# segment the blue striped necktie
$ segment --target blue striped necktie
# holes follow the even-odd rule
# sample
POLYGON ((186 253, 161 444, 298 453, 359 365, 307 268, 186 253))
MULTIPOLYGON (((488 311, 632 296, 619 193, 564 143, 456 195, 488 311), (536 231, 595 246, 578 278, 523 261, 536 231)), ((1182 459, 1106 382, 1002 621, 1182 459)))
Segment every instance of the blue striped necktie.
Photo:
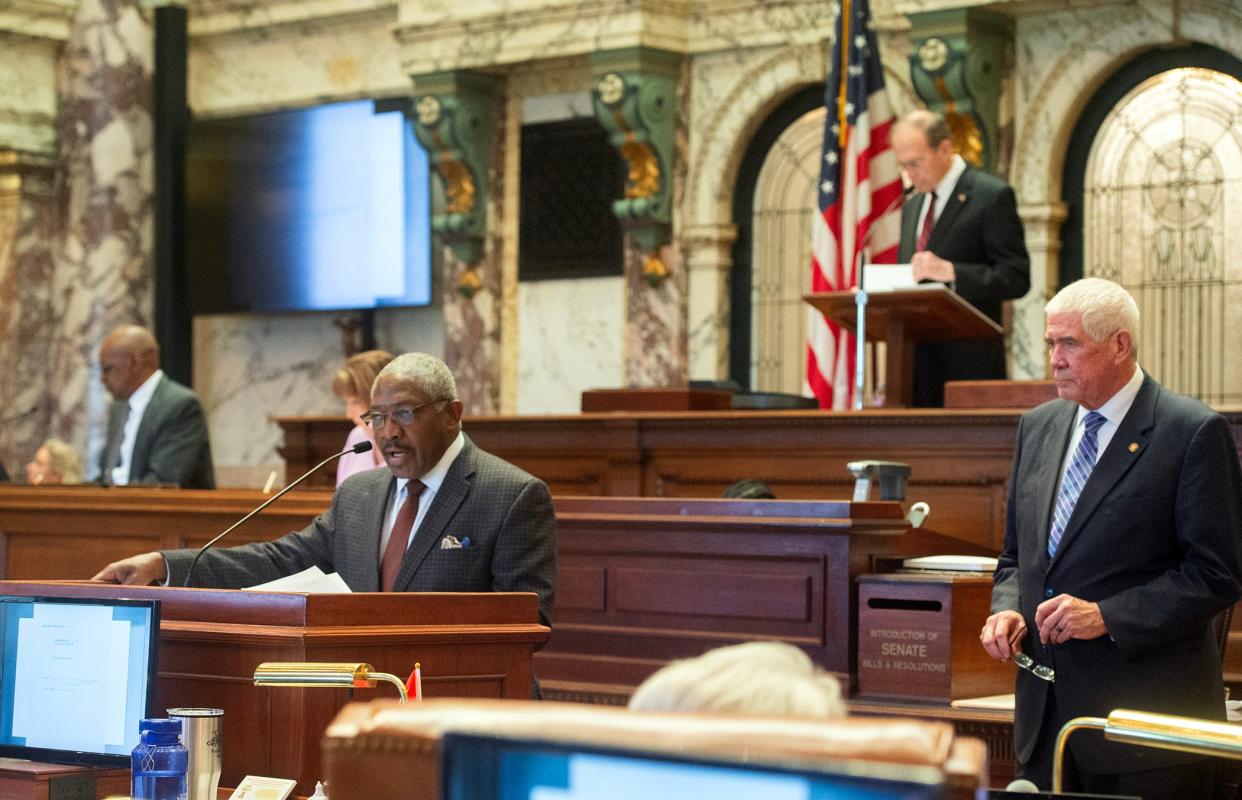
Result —
POLYGON ((1082 490, 1094 467, 1098 450, 1097 433, 1107 419, 1097 412, 1093 411, 1087 414, 1084 421, 1085 430, 1062 480, 1057 499, 1048 540, 1048 554, 1050 559, 1054 555, 1082 490))

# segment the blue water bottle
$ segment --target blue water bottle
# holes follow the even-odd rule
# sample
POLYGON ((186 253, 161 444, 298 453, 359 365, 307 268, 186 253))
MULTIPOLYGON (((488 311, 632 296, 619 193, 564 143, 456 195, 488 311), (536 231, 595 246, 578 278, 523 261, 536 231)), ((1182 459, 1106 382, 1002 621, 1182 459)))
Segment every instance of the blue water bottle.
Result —
POLYGON ((140 742, 132 752, 131 793, 134 800, 186 800, 187 792, 186 778, 188 762, 188 751, 180 740, 181 719, 145 719, 140 722, 140 742))

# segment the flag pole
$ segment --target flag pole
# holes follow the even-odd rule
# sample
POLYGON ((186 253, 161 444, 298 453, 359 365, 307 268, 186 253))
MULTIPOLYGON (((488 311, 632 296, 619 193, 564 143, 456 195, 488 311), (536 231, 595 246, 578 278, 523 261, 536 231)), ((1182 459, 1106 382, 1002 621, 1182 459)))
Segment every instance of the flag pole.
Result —
POLYGON ((864 285, 865 265, 865 255, 864 250, 860 249, 858 256, 857 288, 855 298, 857 312, 856 323, 855 372, 855 392, 853 406, 854 410, 862 410, 864 397, 866 345, 866 308, 868 300, 864 285))

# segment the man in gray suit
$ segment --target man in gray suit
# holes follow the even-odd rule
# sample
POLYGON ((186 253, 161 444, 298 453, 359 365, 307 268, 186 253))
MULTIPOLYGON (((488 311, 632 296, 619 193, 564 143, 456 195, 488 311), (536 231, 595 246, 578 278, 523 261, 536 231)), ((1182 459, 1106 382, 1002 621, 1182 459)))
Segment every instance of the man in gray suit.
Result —
MULTIPOLYGON (((313 566, 339 574, 353 591, 533 592, 539 595, 541 621, 550 624, 556 583, 555 520, 550 493, 543 482, 474 446, 461 430, 462 403, 458 398, 455 382, 445 363, 432 356, 417 353, 398 356, 379 373, 372 390, 370 412, 363 416, 373 430, 387 466, 353 475, 337 488, 331 507, 304 529, 272 541, 208 551, 193 573, 195 586, 239 588, 293 574, 313 566)), ((160 581, 181 585, 195 550, 173 550, 140 555, 106 566, 94 579, 134 585, 160 581)))
POLYGON ((105 443, 100 459, 100 482, 106 485, 148 484, 175 484, 184 488, 216 488, 205 416, 200 403, 191 390, 167 377, 159 368, 159 346, 150 331, 138 325, 122 325, 108 335, 101 345, 99 362, 102 381, 114 400, 110 408, 105 443))
MULTIPOLYGON (((1242 575, 1238 546, 1242 533, 1242 490, 1238 454, 1226 420, 1200 403, 1166 390, 1140 369, 1136 361, 1139 312, 1130 294, 1113 282, 1091 277, 1069 285, 1047 304, 1046 340, 1059 397, 1025 414, 1020 422, 1010 483, 1005 540, 995 576, 991 611, 979 637, 987 653, 998 660, 1032 658, 1016 675, 1015 749, 1020 775, 1048 789, 1056 734, 1067 720, 1080 716, 1104 717, 1117 707, 1224 720, 1224 700, 1213 618, 1238 600, 1242 575)), ((1211 765, 1193 755, 1109 743, 1096 732, 1083 732, 1070 739, 1068 789, 1154 798, 1211 796, 1211 765)))

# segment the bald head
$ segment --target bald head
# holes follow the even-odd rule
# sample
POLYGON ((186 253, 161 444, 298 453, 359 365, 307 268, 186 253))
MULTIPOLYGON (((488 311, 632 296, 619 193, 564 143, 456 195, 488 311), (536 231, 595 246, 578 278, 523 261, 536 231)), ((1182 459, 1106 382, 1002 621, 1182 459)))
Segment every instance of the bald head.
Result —
POLYGON ((101 344, 99 360, 102 382, 115 400, 126 400, 158 369, 159 349, 156 339, 148 329, 137 325, 122 325, 111 332, 101 344))
POLYGON ((917 191, 922 192, 932 191, 952 166, 955 153, 949 126, 942 115, 926 110, 916 110, 906 115, 892 127, 890 140, 898 162, 917 191))

